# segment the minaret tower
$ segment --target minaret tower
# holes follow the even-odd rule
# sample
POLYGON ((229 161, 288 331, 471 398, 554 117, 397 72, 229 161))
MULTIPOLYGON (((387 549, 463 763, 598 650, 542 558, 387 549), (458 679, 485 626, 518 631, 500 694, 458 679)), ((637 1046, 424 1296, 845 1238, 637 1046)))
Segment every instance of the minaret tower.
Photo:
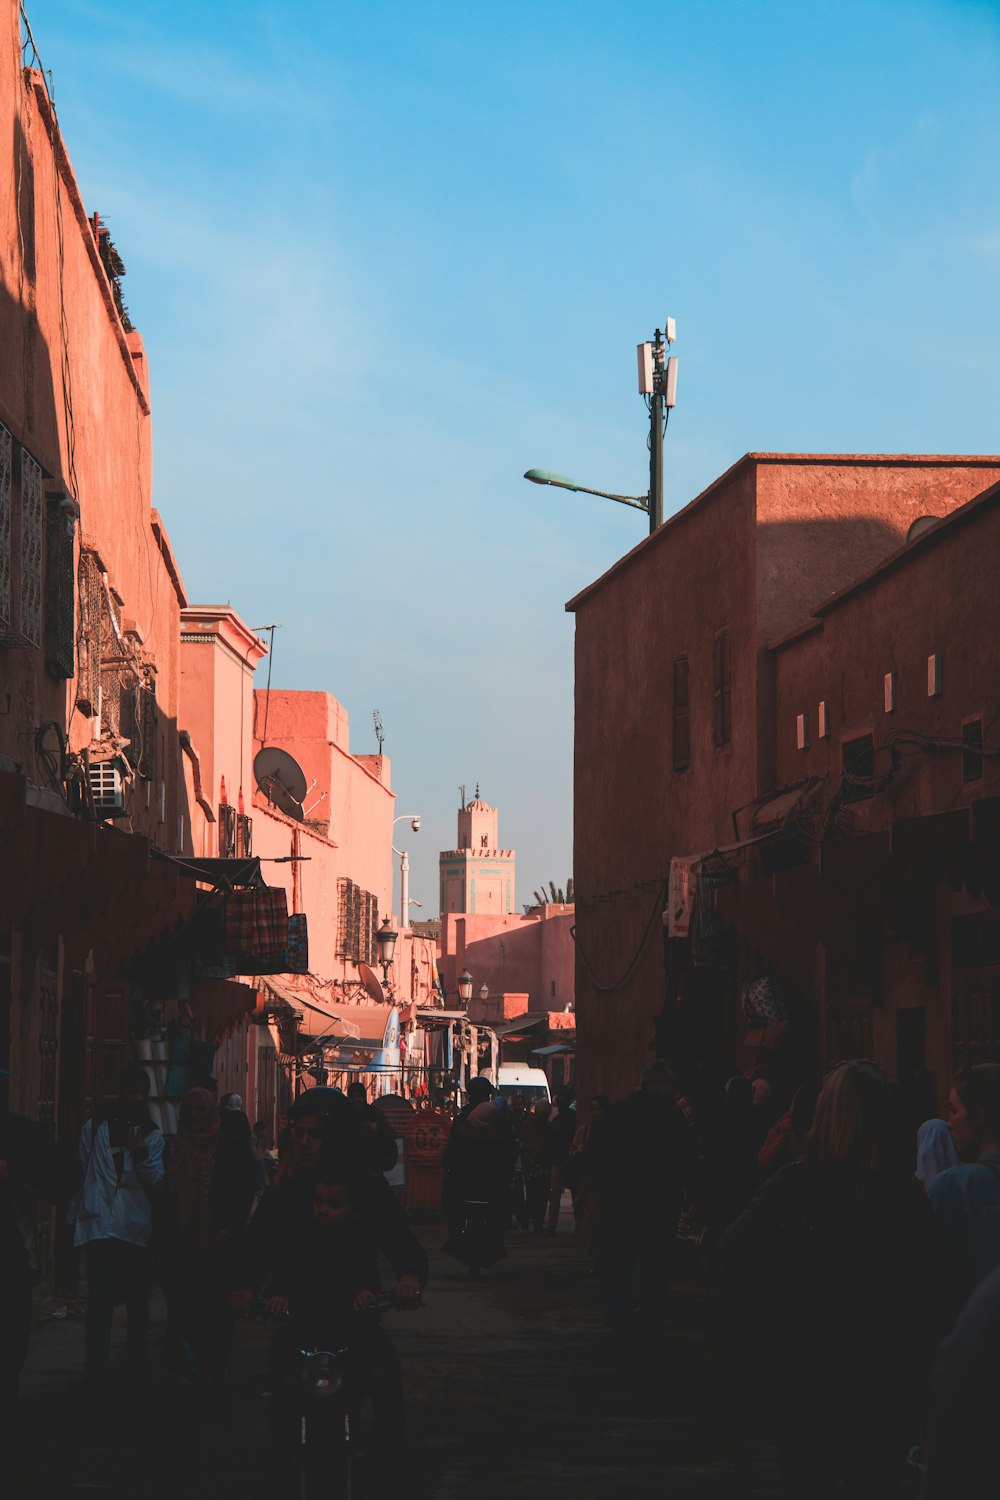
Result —
POLYGON ((494 916, 512 914, 515 910, 515 851, 498 849, 498 811, 481 799, 478 784, 474 798, 466 804, 464 787, 457 822, 457 848, 439 853, 441 917, 451 912, 494 916))

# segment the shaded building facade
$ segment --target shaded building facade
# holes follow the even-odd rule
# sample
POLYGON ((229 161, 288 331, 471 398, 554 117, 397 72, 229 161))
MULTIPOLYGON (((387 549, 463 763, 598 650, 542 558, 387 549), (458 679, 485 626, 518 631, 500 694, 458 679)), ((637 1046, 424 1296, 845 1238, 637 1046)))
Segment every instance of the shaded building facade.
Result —
MULTIPOLYGON (((784 656, 776 647, 820 607, 895 554, 914 531, 932 535, 936 519, 958 511, 1000 476, 1000 459, 977 457, 749 454, 566 606, 576 614, 576 684, 574 862, 577 939, 576 995, 581 1087, 619 1094, 633 1086, 652 1048, 685 1057, 704 1082, 753 1058, 764 1043, 743 1020, 739 988, 767 976, 774 959, 725 916, 733 888, 758 870, 765 886, 781 877, 781 862, 800 858, 781 846, 788 806, 787 727, 777 704, 784 656), (672 862, 678 909, 672 916, 668 896, 672 862), (701 876, 699 903, 690 895, 701 876)), ((825 1000, 796 961, 797 1003, 817 1021, 825 1000)), ((868 641, 860 635, 852 658, 830 670, 855 678, 868 641)), ((815 942, 795 919, 787 942, 814 954, 815 942)), ((829 841, 810 846, 810 858, 835 858, 829 841)), ((802 879, 790 876, 790 900, 798 899, 802 879)), ((819 1067, 822 1049, 817 1033, 812 1046, 819 1067)), ((797 761, 795 781, 812 775, 797 761)))

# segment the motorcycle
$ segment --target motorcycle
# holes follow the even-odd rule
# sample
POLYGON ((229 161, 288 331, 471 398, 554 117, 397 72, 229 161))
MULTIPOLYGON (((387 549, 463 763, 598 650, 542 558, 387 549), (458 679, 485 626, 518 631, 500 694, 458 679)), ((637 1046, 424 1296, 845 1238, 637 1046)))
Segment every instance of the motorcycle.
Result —
MULTIPOLYGON (((375 1494, 370 1435, 371 1414, 357 1376, 357 1350, 352 1344, 337 1348, 297 1347, 292 1343, 282 1351, 274 1376, 280 1386, 272 1398, 296 1412, 296 1444, 292 1466, 297 1500, 309 1500, 322 1494, 342 1500, 369 1500, 375 1494), (314 1478, 319 1468, 325 1478, 314 1478)), ((391 1293, 382 1293, 369 1311, 356 1314, 359 1319, 387 1311, 395 1306, 391 1293)), ((271 1320, 276 1330, 288 1330, 288 1314, 271 1320)))

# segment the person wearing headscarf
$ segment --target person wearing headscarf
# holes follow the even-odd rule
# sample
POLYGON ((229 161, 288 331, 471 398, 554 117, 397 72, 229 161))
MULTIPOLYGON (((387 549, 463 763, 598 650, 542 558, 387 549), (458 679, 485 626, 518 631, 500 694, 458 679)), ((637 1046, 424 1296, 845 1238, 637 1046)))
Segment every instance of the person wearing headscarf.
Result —
POLYGON ((231 1346, 233 1322, 229 1296, 233 1245, 246 1224, 255 1187, 256 1163, 249 1143, 223 1129, 218 1104, 209 1089, 190 1088, 181 1107, 180 1127, 168 1169, 169 1203, 165 1252, 165 1280, 169 1289, 171 1344, 182 1351, 188 1375, 205 1370, 217 1387, 223 1382, 231 1346))
POLYGON ((919 1128, 917 1138, 917 1159, 915 1175, 926 1191, 941 1173, 959 1164, 959 1158, 953 1137, 947 1124, 941 1119, 935 1118, 924 1122, 919 1128))

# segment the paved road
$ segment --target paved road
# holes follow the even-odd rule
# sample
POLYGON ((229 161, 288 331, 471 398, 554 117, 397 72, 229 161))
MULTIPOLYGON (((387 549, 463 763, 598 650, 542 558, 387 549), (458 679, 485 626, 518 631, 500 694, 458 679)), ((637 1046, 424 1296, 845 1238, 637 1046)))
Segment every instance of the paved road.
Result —
MULTIPOLYGON (((697 1288, 678 1288, 672 1296, 670 1337, 662 1366, 651 1372, 610 1360, 604 1346, 600 1284, 588 1275, 589 1262, 564 1225, 564 1232, 546 1241, 514 1233, 508 1240, 510 1259, 475 1283, 436 1250, 444 1235, 439 1225, 418 1230, 431 1252, 432 1276, 425 1310, 386 1322, 405 1364, 408 1412, 406 1500, 483 1500, 516 1495, 521 1500, 631 1500, 669 1493, 671 1500, 770 1500, 780 1493, 769 1439, 766 1360, 724 1345, 715 1332, 718 1311, 713 1296, 697 1288)), ((157 1376, 161 1336, 154 1309, 151 1392, 143 1403, 129 1402, 124 1387, 100 1409, 78 1406, 65 1384, 82 1366, 82 1324, 72 1318, 50 1321, 36 1333, 24 1386, 19 1453, 6 1493, 11 1497, 105 1497, 110 1500, 223 1500, 272 1494, 266 1475, 268 1446, 261 1374, 266 1341, 260 1324, 240 1327, 229 1389, 221 1398, 204 1393, 195 1406, 174 1405, 167 1377, 157 1376)))

